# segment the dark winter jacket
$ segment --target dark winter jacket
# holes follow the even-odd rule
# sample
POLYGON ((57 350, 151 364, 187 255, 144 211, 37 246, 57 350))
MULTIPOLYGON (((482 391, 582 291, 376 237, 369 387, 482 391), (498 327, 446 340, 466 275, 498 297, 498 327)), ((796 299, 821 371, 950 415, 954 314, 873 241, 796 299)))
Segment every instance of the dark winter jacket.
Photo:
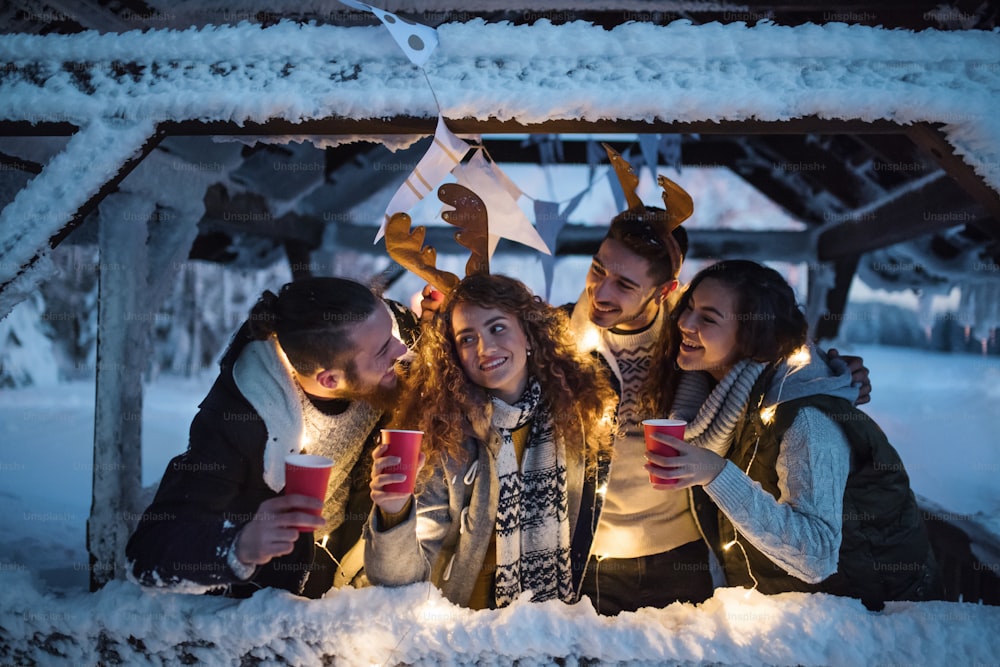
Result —
MULTIPOLYGON (((221 591, 236 597, 248 596, 261 587, 276 587, 309 597, 320 597, 333 584, 336 568, 333 558, 339 560, 357 544, 371 505, 369 496, 370 454, 378 440, 379 424, 370 433, 361 456, 355 462, 345 484, 351 486, 344 521, 331 535, 324 549, 313 543, 313 533, 302 533, 289 554, 258 567, 249 581, 240 580, 228 564, 227 555, 237 533, 251 520, 262 502, 278 495, 264 480, 264 454, 269 435, 264 420, 240 391, 233 377, 233 365, 252 339, 244 323, 220 362, 221 371, 190 426, 189 449, 169 462, 152 504, 144 513, 125 550, 131 575, 142 584, 184 592, 221 591)), ((419 328, 413 314, 398 304, 387 301, 399 326, 400 337, 411 346, 419 328)), ((313 404, 326 414, 337 414, 350 406, 347 401, 317 401, 313 404)))

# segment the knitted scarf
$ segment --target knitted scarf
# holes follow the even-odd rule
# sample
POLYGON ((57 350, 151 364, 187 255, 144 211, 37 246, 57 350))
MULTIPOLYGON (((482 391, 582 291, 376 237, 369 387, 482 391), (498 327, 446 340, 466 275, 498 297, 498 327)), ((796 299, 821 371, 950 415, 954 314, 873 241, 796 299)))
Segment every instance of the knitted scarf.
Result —
POLYGON ((708 396, 704 398, 708 385, 705 380, 707 373, 685 372, 680 379, 670 417, 689 421, 685 431, 684 441, 708 449, 723 457, 727 454, 734 438, 736 426, 745 413, 751 390, 767 364, 746 359, 737 363, 715 387, 708 396))
POLYGON ((532 590, 534 602, 553 598, 572 602, 573 591, 570 567, 567 480, 564 443, 554 441, 551 414, 541 402, 541 386, 532 378, 523 396, 513 406, 493 398, 493 424, 502 438, 497 460, 499 495, 496 523, 497 563, 495 582, 495 599, 497 607, 509 605, 524 590, 532 590), (511 432, 530 422, 530 431, 519 469, 511 432))

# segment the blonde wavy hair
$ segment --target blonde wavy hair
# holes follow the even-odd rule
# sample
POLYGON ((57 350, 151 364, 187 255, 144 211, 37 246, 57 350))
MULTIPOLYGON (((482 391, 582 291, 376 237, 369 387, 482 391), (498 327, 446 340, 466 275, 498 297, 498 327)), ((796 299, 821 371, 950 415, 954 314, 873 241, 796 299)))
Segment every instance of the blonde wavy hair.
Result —
POLYGON ((543 401, 552 416, 554 436, 564 442, 568 453, 583 451, 590 472, 594 471, 599 456, 609 456, 618 398, 610 385, 607 371, 594 357, 579 350, 570 335, 568 318, 565 313, 547 304, 516 279, 501 275, 475 274, 464 279, 446 298, 433 322, 425 325, 415 351, 416 356, 405 379, 401 398, 392 418, 392 427, 424 430, 423 448, 428 460, 423 470, 426 476, 448 458, 464 460, 463 440, 470 435, 485 440, 490 436, 492 405, 488 391, 470 381, 462 368, 455 346, 452 316, 456 307, 465 304, 500 310, 520 324, 533 352, 527 359, 528 373, 540 383, 543 401))

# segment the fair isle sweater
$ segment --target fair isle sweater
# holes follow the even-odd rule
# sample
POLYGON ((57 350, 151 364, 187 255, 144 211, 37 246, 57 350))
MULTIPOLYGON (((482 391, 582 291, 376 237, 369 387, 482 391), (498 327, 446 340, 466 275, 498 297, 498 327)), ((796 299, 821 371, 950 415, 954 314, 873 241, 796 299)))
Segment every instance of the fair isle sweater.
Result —
POLYGON ((699 539, 700 535, 691 510, 687 490, 657 490, 651 486, 645 466, 645 445, 641 423, 643 419, 667 416, 641 414, 637 411, 639 393, 648 376, 650 364, 650 355, 659 336, 665 319, 663 308, 648 328, 632 334, 597 328, 590 322, 587 313, 587 301, 585 293, 575 307, 571 320, 579 341, 595 341, 597 350, 605 359, 618 378, 622 389, 618 408, 619 433, 614 442, 614 454, 604 502, 591 553, 599 557, 634 558, 665 552, 699 539))

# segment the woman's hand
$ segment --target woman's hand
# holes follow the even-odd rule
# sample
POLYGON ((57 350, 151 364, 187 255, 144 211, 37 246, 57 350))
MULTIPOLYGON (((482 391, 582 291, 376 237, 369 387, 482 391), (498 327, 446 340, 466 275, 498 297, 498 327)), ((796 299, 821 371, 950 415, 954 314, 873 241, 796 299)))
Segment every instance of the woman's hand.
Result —
POLYGON ((653 488, 669 490, 684 488, 697 485, 706 485, 715 479, 725 466, 726 460, 713 452, 687 443, 671 436, 661 433, 651 435, 658 442, 672 447, 679 453, 675 456, 664 456, 646 451, 647 463, 644 467, 648 472, 658 477, 676 480, 674 484, 653 484, 653 488))
MULTIPOLYGON (((403 474, 391 474, 384 472, 386 468, 401 464, 400 457, 386 455, 388 447, 385 443, 380 443, 373 452, 373 462, 370 486, 371 490, 370 496, 375 504, 386 514, 391 516, 399 513, 406 507, 413 494, 407 493, 390 492, 383 490, 385 486, 406 481, 407 476, 403 474)), ((413 475, 417 475, 424 465, 426 458, 424 453, 420 452, 413 475)))

